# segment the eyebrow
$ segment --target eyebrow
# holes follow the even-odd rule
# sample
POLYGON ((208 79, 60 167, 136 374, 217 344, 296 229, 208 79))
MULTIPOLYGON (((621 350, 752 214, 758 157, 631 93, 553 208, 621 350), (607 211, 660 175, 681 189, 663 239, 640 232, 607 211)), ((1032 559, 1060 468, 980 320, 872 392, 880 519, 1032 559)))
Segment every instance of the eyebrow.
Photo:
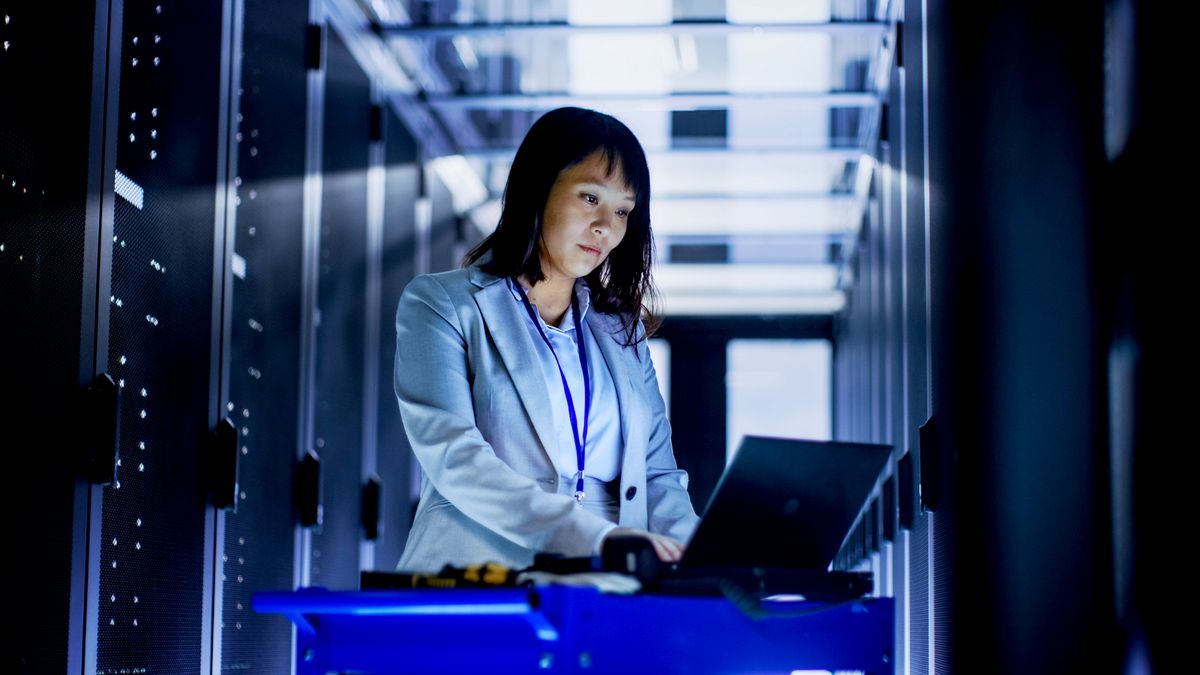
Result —
MULTIPOLYGON (((599 186, 605 186, 605 181, 595 176, 590 176, 579 179, 579 183, 584 184, 591 184, 599 186)), ((627 192, 622 195, 626 200, 636 202, 636 195, 627 192)))

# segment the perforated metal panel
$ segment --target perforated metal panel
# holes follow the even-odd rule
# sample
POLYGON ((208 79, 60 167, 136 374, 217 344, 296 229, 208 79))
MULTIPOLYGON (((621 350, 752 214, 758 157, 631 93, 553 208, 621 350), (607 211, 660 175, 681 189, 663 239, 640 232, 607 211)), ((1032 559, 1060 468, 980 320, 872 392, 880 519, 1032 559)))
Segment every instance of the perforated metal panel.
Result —
POLYGON ((954 557, 955 541, 951 518, 942 510, 934 515, 933 536, 933 558, 930 571, 934 590, 930 600, 934 613, 932 644, 933 673, 948 674, 954 672, 952 645, 954 569, 952 563, 954 557))
POLYGON ((908 600, 910 629, 909 651, 910 655, 910 674, 915 675, 928 675, 930 654, 929 645, 929 630, 930 596, 928 588, 929 578, 929 520, 918 516, 911 531, 909 563, 910 567, 910 583, 908 600))
POLYGON ((203 610, 210 599, 203 595, 205 495, 199 477, 199 446, 208 433, 217 131, 221 7, 219 3, 163 3, 159 1, 125 3, 119 104, 115 217, 113 251, 108 368, 124 389, 118 480, 104 492, 99 561, 97 671, 195 673, 201 668, 203 610))
POLYGON ((323 182, 318 291, 319 322, 316 340, 316 409, 314 419, 314 445, 322 460, 324 523, 312 538, 311 584, 331 588, 357 588, 361 523, 361 466, 363 434, 363 387, 365 323, 367 173, 371 108, 370 83, 340 38, 332 31, 328 31, 323 148, 323 182))
POLYGON ((243 431, 239 451, 239 490, 237 512, 226 512, 220 579, 222 586, 221 628, 221 672, 287 675, 291 662, 291 626, 284 617, 254 613, 250 604, 255 591, 291 588, 294 568, 294 520, 291 507, 292 468, 296 451, 299 402, 303 223, 302 214, 305 149, 305 117, 295 112, 305 110, 307 76, 302 59, 307 18, 307 4, 247 0, 244 7, 240 118, 234 130, 238 172, 234 180, 237 198, 229 399, 226 411, 243 431))
POLYGON ((67 15, 51 4, 0 2, 0 92, 0 262, 0 379, 8 389, 0 414, 7 479, 0 501, 4 513, 11 515, 6 525, 5 567, 13 572, 6 594, 6 614, 11 617, 0 647, 0 673, 67 672, 73 559, 84 551, 72 549, 72 527, 86 518, 86 512, 75 513, 75 444, 55 431, 70 430, 69 398, 81 380, 80 369, 91 370, 91 352, 81 365, 81 318, 87 282, 94 288, 97 257, 85 261, 85 244, 94 8, 85 3, 67 15))
POLYGON ((379 417, 377 471, 383 481, 382 528, 375 552, 375 568, 387 570, 395 567, 403 551, 412 518, 412 503, 410 494, 411 452, 400 417, 393 384, 396 338, 394 317, 401 293, 416 272, 415 219, 414 206, 419 186, 419 168, 416 162, 416 143, 397 117, 389 113, 385 127, 386 187, 384 201, 384 237, 382 255, 382 285, 380 322, 379 417))

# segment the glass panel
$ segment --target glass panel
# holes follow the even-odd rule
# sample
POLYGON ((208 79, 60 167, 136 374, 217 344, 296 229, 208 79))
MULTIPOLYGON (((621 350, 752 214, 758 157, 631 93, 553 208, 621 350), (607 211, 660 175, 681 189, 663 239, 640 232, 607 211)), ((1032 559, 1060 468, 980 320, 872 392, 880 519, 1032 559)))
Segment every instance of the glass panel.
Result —
POLYGON ((729 342, 727 348, 727 412, 728 416, 727 461, 731 460, 742 437, 752 435, 829 440, 831 433, 830 380, 831 344, 822 340, 768 340, 736 339, 729 342))

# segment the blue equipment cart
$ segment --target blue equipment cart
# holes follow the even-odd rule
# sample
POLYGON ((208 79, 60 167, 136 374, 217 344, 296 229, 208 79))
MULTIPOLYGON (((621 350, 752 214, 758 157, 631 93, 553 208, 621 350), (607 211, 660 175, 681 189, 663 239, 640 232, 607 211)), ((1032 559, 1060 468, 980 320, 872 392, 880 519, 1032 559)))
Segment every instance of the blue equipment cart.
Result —
POLYGON ((888 598, 866 598, 840 603, 762 601, 756 604, 753 618, 723 597, 639 594, 615 595, 569 585, 521 588, 337 592, 318 588, 255 594, 253 605, 258 612, 286 614, 296 626, 296 675, 338 673, 403 674, 490 673, 752 674, 807 672, 893 673, 893 601, 888 598))

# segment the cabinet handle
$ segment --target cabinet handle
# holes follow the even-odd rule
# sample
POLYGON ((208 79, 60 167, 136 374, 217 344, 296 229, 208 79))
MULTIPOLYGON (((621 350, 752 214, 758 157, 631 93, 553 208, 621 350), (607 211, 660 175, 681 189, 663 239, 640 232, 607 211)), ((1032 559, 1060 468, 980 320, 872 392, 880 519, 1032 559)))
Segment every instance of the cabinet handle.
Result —
POLYGON ((88 482, 99 485, 110 485, 115 481, 119 454, 121 399, 121 389, 107 372, 96 376, 92 383, 79 391, 77 399, 76 432, 77 446, 80 450, 83 476, 88 482))
POLYGON ((294 503, 300 525, 304 527, 317 527, 321 525, 323 512, 321 501, 321 477, 320 458, 314 450, 308 450, 304 458, 297 463, 294 478, 294 503))
POLYGON ((373 475, 368 478, 363 487, 362 496, 362 524, 364 532, 364 536, 367 541, 375 541, 379 538, 381 519, 381 496, 382 486, 380 476, 373 475))
POLYGON ((238 484, 239 461, 238 431, 236 426, 229 417, 224 417, 209 436, 208 459, 213 505, 220 509, 226 509, 236 514, 239 491, 238 484))

